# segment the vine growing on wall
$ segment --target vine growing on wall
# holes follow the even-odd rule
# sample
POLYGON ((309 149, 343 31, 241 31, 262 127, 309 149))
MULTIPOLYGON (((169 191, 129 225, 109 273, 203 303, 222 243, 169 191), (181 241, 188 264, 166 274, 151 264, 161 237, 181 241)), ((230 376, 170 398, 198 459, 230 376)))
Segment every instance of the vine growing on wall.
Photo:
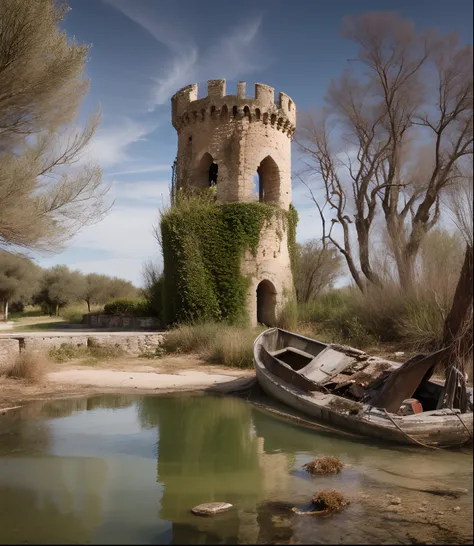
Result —
POLYGON ((288 248, 293 278, 295 277, 296 257, 296 232, 298 220, 298 213, 295 207, 290 202, 289 210, 287 214, 288 224, 288 248))
POLYGON ((274 222, 288 230, 288 243, 291 260, 293 265, 297 214, 294 208, 286 211, 265 203, 217 203, 209 191, 197 196, 183 195, 176 198, 175 205, 162 216, 161 228, 164 264, 163 307, 166 324, 186 322, 227 320, 233 322, 247 320, 246 295, 250 280, 241 274, 241 262, 246 250, 256 255, 262 229, 274 222))

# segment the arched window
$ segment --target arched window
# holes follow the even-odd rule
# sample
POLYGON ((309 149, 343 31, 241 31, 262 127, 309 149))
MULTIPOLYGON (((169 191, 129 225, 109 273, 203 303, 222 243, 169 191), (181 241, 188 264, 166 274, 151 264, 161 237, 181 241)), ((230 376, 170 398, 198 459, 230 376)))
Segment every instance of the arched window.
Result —
POLYGON ((195 187, 202 189, 213 186, 217 183, 218 169, 218 165, 214 162, 213 158, 210 153, 205 153, 201 159, 197 169, 195 180, 195 187))
POLYGON ((255 114, 256 120, 260 120, 261 116, 261 112, 260 109, 257 108, 255 111, 255 114))
POLYGON ((269 203, 278 203, 280 196, 280 172, 278 166, 271 156, 267 156, 260 164, 257 170, 257 177, 254 177, 255 195, 258 195, 258 201, 269 203))
POLYGON ((259 283, 256 291, 257 303, 257 322, 269 326, 274 326, 276 321, 276 290, 273 284, 269 280, 264 280, 259 283))
POLYGON ((245 106, 243 110, 245 116, 251 121, 251 115, 250 110, 248 106, 245 106))

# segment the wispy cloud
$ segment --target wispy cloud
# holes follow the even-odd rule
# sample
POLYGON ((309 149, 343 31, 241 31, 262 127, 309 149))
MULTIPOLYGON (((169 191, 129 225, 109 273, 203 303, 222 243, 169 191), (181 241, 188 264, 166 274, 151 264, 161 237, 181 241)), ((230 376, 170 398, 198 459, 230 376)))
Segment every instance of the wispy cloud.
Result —
POLYGON ((156 211, 160 205, 166 205, 169 201, 169 190, 170 182, 165 180, 135 180, 126 183, 113 180, 111 191, 116 198, 121 200, 125 206, 132 200, 136 202, 143 202, 147 204, 156 206, 156 211))
POLYGON ((109 176, 120 176, 140 174, 144 174, 156 172, 163 172, 171 170, 171 166, 167 164, 152 164, 152 165, 132 167, 132 168, 115 172, 109 173, 108 172, 109 176))
POLYGON ((198 47, 190 33, 179 27, 179 22, 160 19, 142 4, 104 0, 142 27, 158 42, 166 46, 170 52, 170 59, 160 69, 153 79, 153 85, 150 96, 149 110, 152 111, 158 106, 166 103, 174 92, 187 84, 210 79, 224 77, 231 79, 236 79, 268 65, 271 60, 263 51, 262 45, 258 43, 259 31, 262 21, 262 15, 258 14, 237 25, 230 31, 226 31, 225 36, 218 38, 206 48, 198 47))
POLYGON ((151 127, 149 125, 138 123, 126 117, 124 120, 104 127, 101 126, 92 139, 89 145, 82 154, 81 161, 84 162, 92 161, 96 162, 103 168, 105 168, 125 162, 133 159, 127 151, 128 146, 136 142, 146 140, 146 135, 153 131, 157 126, 151 127))

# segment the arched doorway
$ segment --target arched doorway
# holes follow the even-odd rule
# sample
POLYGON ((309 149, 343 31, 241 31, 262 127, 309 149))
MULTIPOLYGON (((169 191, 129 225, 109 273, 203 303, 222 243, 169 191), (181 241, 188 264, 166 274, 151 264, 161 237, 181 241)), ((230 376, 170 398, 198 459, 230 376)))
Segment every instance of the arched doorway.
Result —
POLYGON ((201 159, 197 171, 197 175, 195 179, 195 183, 196 187, 203 189, 214 185, 217 183, 218 167, 217 163, 215 163, 213 158, 210 153, 205 153, 201 159))
POLYGON ((257 174, 254 178, 254 184, 255 188, 254 190, 256 199, 258 195, 258 201, 268 203, 278 203, 280 195, 280 172, 278 166, 271 156, 267 156, 260 164, 257 170, 257 174))
POLYGON ((257 322, 264 324, 267 326, 274 326, 276 321, 276 290, 273 284, 269 280, 264 280, 259 283, 256 290, 257 302, 257 322))

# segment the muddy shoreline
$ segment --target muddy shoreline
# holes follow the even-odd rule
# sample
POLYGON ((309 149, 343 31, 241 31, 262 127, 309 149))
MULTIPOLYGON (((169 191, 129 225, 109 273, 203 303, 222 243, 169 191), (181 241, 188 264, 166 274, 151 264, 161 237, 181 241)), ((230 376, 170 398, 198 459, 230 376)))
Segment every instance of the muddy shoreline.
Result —
POLYGON ((219 392, 224 393, 250 381, 255 375, 253 370, 243 370, 209 365, 193 355, 181 355, 149 361, 131 357, 98 362, 91 366, 78 361, 52 364, 48 367, 44 380, 34 383, 21 379, 16 379, 0 376, 0 414, 35 400, 68 398, 102 394, 138 394, 149 395, 194 392, 219 392))

